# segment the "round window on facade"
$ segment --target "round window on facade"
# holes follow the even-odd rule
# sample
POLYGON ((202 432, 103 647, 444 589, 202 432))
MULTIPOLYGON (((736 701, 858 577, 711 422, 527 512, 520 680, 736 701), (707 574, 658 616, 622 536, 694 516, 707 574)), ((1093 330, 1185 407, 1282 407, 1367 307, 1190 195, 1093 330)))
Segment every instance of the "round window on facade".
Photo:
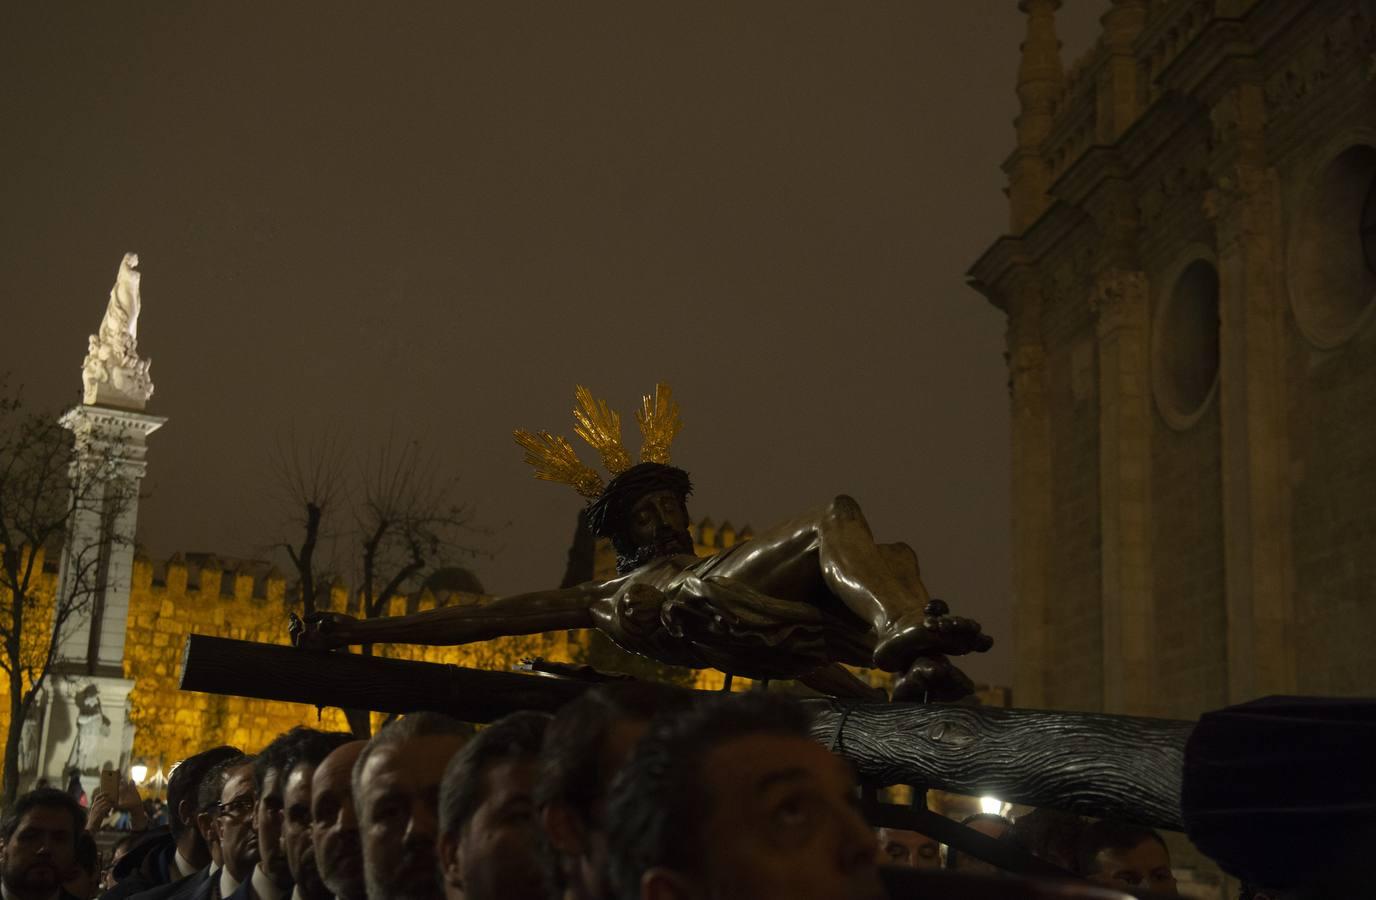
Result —
POLYGON ((1287 260, 1292 306, 1298 326, 1307 339, 1321 348, 1333 348, 1351 338, 1368 321, 1376 294, 1376 148, 1365 145, 1349 146, 1321 168, 1311 182, 1297 209, 1287 260))
POLYGON ((1219 281, 1217 270, 1208 259, 1195 259, 1183 267, 1168 288, 1158 307, 1153 337, 1153 383, 1158 407, 1163 417, 1171 426, 1179 429, 1188 428, 1199 419, 1217 387, 1219 367, 1219 281))

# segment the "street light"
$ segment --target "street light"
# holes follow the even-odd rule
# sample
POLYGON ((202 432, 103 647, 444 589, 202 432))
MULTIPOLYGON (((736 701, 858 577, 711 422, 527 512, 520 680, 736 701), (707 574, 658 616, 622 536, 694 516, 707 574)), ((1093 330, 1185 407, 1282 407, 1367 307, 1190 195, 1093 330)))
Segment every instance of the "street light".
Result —
POLYGON ((148 774, 148 766, 139 764, 132 766, 130 770, 130 774, 135 784, 140 786, 144 784, 148 774))

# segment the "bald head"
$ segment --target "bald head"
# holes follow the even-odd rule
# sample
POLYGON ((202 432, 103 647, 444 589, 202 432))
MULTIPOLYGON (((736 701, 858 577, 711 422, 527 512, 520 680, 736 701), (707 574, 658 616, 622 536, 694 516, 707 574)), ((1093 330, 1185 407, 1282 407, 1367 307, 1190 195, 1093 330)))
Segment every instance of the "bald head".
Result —
POLYGON ((352 770, 368 741, 359 740, 339 746, 321 762, 314 772, 311 788, 312 841, 316 863, 323 883, 339 900, 362 900, 366 896, 360 841, 351 788, 352 770))

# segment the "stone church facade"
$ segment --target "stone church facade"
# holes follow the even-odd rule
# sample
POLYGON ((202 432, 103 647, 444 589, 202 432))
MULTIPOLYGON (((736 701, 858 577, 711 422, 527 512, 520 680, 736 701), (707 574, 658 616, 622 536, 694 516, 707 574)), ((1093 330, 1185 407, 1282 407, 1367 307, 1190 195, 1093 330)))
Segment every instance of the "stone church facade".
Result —
POLYGON ((1113 0, 1096 46, 1067 70, 1055 34, 1056 0, 1021 0, 1028 24, 1017 84, 1016 146, 1006 162, 1010 227, 970 268, 970 284, 1006 314, 1011 405, 1016 669, 1016 705, 1180 717, 1269 694, 1376 694, 1376 312, 1376 4, 1366 0, 1113 0))

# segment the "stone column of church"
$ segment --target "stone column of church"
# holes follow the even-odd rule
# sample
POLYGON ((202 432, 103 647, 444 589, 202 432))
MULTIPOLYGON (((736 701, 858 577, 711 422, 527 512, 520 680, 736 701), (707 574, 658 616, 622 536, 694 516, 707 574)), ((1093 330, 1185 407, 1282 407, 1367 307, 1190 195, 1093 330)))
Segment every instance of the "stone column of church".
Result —
POLYGON ((1014 699, 1019 706, 1041 708, 1048 704, 1045 677, 1050 661, 1047 612, 1049 597, 1049 543, 1051 531, 1051 437, 1046 393, 1047 366, 1041 326, 1042 298, 1040 282, 1033 271, 1024 270, 1012 276, 1014 283, 1007 304, 1008 316, 1007 349, 1009 361, 1012 416, 1012 456, 1014 632, 1013 636, 1015 660, 1014 699))
POLYGON ((1279 263, 1282 241, 1276 173, 1267 164, 1264 145, 1265 105, 1261 85, 1244 80, 1229 87, 1211 105, 1216 150, 1211 165, 1215 188, 1209 191, 1204 206, 1216 229, 1220 300, 1220 384, 1222 484, 1230 701, 1238 702, 1268 694, 1293 692, 1296 684, 1293 633, 1294 612, 1289 479, 1284 380, 1283 302, 1279 263))
POLYGON ((1021 111, 1015 122, 1018 145, 1003 165, 1008 181, 1011 234, 1021 234, 1045 211, 1050 201, 1048 193, 1052 177, 1049 164, 1042 152, 1042 145, 1053 124, 1055 100, 1063 90, 1064 80, 1060 55, 1060 46, 1055 29, 1055 13, 1062 0, 1020 0, 1019 8, 1027 14, 1027 34, 1022 46, 1016 86, 1021 111))
POLYGON ((1099 365, 1099 444, 1104 712, 1141 715, 1155 713, 1151 673, 1155 629, 1152 593, 1149 526, 1150 432, 1151 427, 1147 277, 1140 271, 1111 267, 1097 274, 1090 302, 1096 314, 1099 365))

